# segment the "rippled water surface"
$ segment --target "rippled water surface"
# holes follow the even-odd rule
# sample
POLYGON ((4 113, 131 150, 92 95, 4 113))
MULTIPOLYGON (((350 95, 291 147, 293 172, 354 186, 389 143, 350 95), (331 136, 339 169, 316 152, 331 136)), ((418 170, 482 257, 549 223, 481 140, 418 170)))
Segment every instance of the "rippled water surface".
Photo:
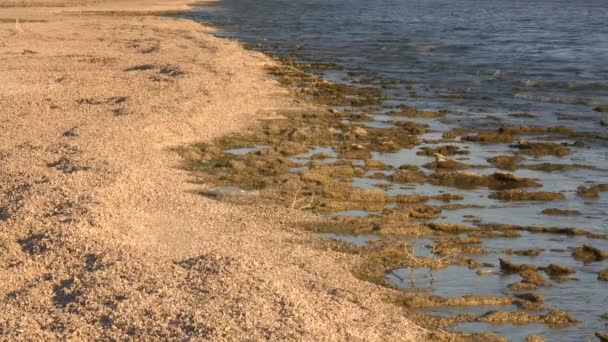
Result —
POLYGON ((545 123, 549 120, 576 121, 575 125, 589 129, 598 129, 598 121, 603 116, 592 111, 595 106, 608 103, 608 3, 604 0, 508 0, 264 0, 224 0, 204 7, 190 15, 199 20, 217 22, 229 29, 219 35, 234 37, 272 52, 312 60, 338 63, 351 71, 365 72, 389 78, 414 82, 411 89, 395 89, 396 96, 408 96, 409 103, 434 107, 446 107, 476 114, 462 118, 471 121, 492 112, 508 120, 503 114, 513 112, 533 112, 538 122, 545 123))
MULTIPOLYGON (((405 164, 421 166, 432 161, 432 157, 416 155, 422 146, 436 146, 443 132, 460 127, 494 130, 502 125, 568 126, 579 132, 594 133, 594 137, 576 145, 569 141, 572 154, 562 157, 527 157, 523 164, 551 163, 589 165, 594 169, 575 169, 552 172, 518 169, 516 175, 538 179, 544 190, 564 193, 566 200, 551 202, 505 202, 488 198, 489 189, 459 189, 428 184, 394 184, 389 181, 363 177, 353 179, 352 186, 375 189, 380 183, 389 195, 450 193, 464 196, 457 204, 475 204, 483 207, 444 210, 436 221, 461 223, 482 222, 508 223, 526 226, 577 227, 599 234, 608 233, 608 193, 597 199, 584 199, 575 194, 579 186, 608 182, 608 143, 606 127, 599 123, 608 119, 608 114, 593 110, 598 106, 608 105, 608 0, 567 1, 563 0, 382 0, 225 0, 199 6, 196 11, 183 15, 196 20, 221 24, 216 35, 239 39, 257 49, 307 62, 335 63, 342 68, 335 70, 318 70, 324 77, 343 82, 385 84, 386 105, 406 104, 424 108, 445 110, 449 114, 437 119, 404 119, 429 125, 431 132, 421 137, 429 142, 395 153, 373 153, 373 158, 395 167, 405 164), (546 208, 579 210, 579 216, 549 216, 540 214, 546 208)), ((521 237, 484 239, 480 245, 490 253, 474 258, 488 265, 489 275, 479 276, 473 270, 453 265, 430 276, 426 271, 394 270, 386 278, 401 288, 426 287, 438 295, 452 297, 470 294, 512 295, 507 286, 520 278, 516 275, 502 275, 497 267, 499 258, 506 258, 515 262, 542 265, 553 263, 568 265, 576 269, 576 280, 560 282, 550 280, 538 291, 545 296, 549 306, 568 311, 582 322, 556 330, 539 324, 521 326, 466 323, 452 328, 461 331, 492 331, 518 341, 531 333, 541 334, 551 341, 582 341, 592 337, 595 331, 608 330, 608 321, 599 317, 608 310, 608 282, 597 281, 597 273, 608 266, 608 260, 586 264, 571 257, 572 249, 586 243, 608 251, 608 240, 562 235, 523 233, 521 237), (505 249, 543 248, 544 252, 538 257, 507 255, 505 249)), ((453 157, 464 163, 479 166, 472 171, 485 174, 497 171, 486 159, 494 156, 514 153, 508 144, 481 145, 460 141, 453 141, 470 154, 453 157)), ((365 125, 379 128, 390 127, 399 117, 387 115, 387 108, 379 108, 365 125)), ((493 309, 510 310, 514 307, 434 308, 430 313, 442 315, 472 312, 479 314, 493 309)), ((335 162, 338 158, 330 146, 321 146, 290 160, 304 164, 313 154, 322 152, 331 156, 324 162, 335 162)), ((345 236, 325 234, 326 238, 345 240, 359 246, 381 238, 377 236, 345 236)), ((413 241, 420 256, 431 255, 431 240, 413 241)), ((363 210, 348 210, 330 215, 357 217, 382 214, 363 210)), ((228 151, 234 154, 250 153, 265 146, 228 151)), ((531 141, 544 139, 538 136, 525 136, 531 141)), ((300 172, 305 166, 290 171, 300 172)))

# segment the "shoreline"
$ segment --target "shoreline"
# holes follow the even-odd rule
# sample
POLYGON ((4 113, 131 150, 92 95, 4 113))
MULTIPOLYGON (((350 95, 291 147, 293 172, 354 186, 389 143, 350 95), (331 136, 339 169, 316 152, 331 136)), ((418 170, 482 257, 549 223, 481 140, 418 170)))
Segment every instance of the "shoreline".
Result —
MULTIPOLYGON (((311 75, 314 65, 279 59, 279 68, 271 68, 271 74, 292 89, 296 97, 337 108, 307 115, 287 113, 288 123, 271 119, 252 132, 222 139, 214 144, 194 146, 185 156, 191 159, 190 170, 202 172, 200 182, 218 186, 243 186, 268 201, 297 208, 302 206, 315 212, 339 216, 326 223, 315 222, 303 228, 343 242, 329 247, 341 252, 364 255, 384 250, 388 254, 393 247, 400 249, 432 249, 431 255, 448 256, 453 253, 461 255, 454 264, 461 267, 457 274, 467 274, 483 283, 486 278, 500 278, 504 288, 498 291, 492 287, 467 291, 469 295, 453 298, 449 290, 452 282, 464 286, 449 270, 442 274, 443 265, 437 264, 437 276, 441 285, 427 285, 442 296, 412 295, 406 283, 407 270, 435 261, 421 258, 412 263, 387 259, 388 267, 377 274, 359 274, 363 279, 403 288, 403 306, 417 308, 423 317, 426 308, 441 307, 447 311, 430 319, 414 319, 417 323, 434 330, 469 322, 486 323, 484 330, 514 339, 530 339, 555 338, 556 329, 517 332, 502 328, 501 324, 544 323, 552 327, 561 326, 570 338, 594 335, 592 329, 579 328, 583 321, 598 325, 598 317, 606 319, 599 307, 591 314, 582 314, 575 305, 563 307, 564 301, 545 306, 543 297, 561 296, 560 291, 551 291, 552 282, 561 283, 577 280, 580 285, 570 284, 571 289, 596 285, 602 278, 601 264, 585 270, 572 259, 581 260, 580 251, 605 249, 606 235, 592 226, 566 226, 562 228, 543 225, 500 224, 501 220, 484 222, 472 214, 460 224, 426 224, 443 212, 466 209, 468 205, 458 203, 465 195, 455 189, 488 188, 487 200, 479 200, 469 207, 483 210, 489 201, 499 203, 529 201, 546 204, 540 215, 583 215, 578 211, 551 208, 553 201, 565 202, 568 191, 539 191, 550 173, 587 166, 562 164, 557 161, 566 155, 575 155, 586 136, 565 126, 517 126, 502 125, 496 130, 471 130, 435 131, 425 120, 413 119, 409 122, 404 118, 424 118, 440 120, 446 113, 421 111, 411 107, 376 104, 373 92, 366 94, 351 90, 339 83, 332 85, 311 75), (457 162, 467 159, 468 150, 475 142, 492 146, 507 143, 513 154, 496 156, 472 154, 471 159, 487 158, 488 166, 457 162), (410 182, 444 187, 444 196, 395 196, 396 189, 410 182), (400 164, 382 165, 382 153, 395 154, 401 149, 413 151, 419 158, 406 153, 400 164), (514 267, 533 267, 548 275, 548 279, 537 273, 509 270, 513 260, 526 263, 514 267), (532 158, 555 155, 555 163, 529 164, 532 158), (562 268, 575 277, 559 275, 546 265, 557 261, 564 264, 549 266, 562 268), (404 131, 421 138, 418 142, 394 138, 404 131), (536 175, 524 177, 514 175, 517 170, 537 170, 536 175), (356 188, 392 191, 392 197, 377 192, 364 193, 356 188), (391 112, 383 119, 373 119, 375 110, 391 112), (569 248, 551 248, 552 241, 565 241, 569 248), (446 155, 435 161, 419 163, 435 153, 446 155), (397 220, 408 220, 415 226, 399 227, 397 220), (323 130, 332 127, 345 142, 323 130), (359 95, 363 98, 351 107, 346 103, 359 95), (520 142, 523 137, 539 142, 526 145, 520 142), (387 176, 387 170, 402 173, 402 177, 387 176), (348 142, 359 144, 360 148, 349 151, 348 142), (396 238, 404 244, 392 247, 390 240, 396 238), (360 200, 366 196, 378 199, 375 203, 360 200), (561 139, 575 139, 577 143, 557 142, 561 139), (484 305, 493 305, 496 311, 483 310, 484 305), (370 137, 384 140, 387 144, 380 144, 370 137), (369 151, 379 153, 371 159, 369 151), (418 218, 419 227, 410 218, 418 218), (276 181, 284 182, 277 190, 276 181), (512 184, 503 183, 509 179, 516 182, 512 184), (421 236, 427 242, 417 243, 421 236), (428 129, 430 138, 422 133, 428 129), (208 173, 220 175, 216 179, 208 173)), ((603 187, 599 185, 589 189, 581 187, 575 191, 580 198, 603 187)), ((453 333, 452 338, 480 338, 453 333)), ((329 64, 320 63, 317 70, 322 72, 329 64)), ((467 285, 477 289, 474 280, 467 285)), ((500 337, 485 335, 486 340, 500 337)), ((402 259, 410 258, 406 252, 402 259)))
POLYGON ((116 338, 241 340, 245 338, 279 340, 393 340, 418 341, 428 338, 428 333, 407 320, 407 312, 387 300, 397 292, 356 279, 349 270, 357 263, 351 255, 318 248, 321 237, 291 227, 289 222, 315 216, 269 204, 242 206, 208 199, 197 194, 202 187, 177 166, 182 162, 171 148, 201 141, 209 142, 235 132, 248 130, 257 120, 303 106, 266 74, 265 66, 275 63, 260 53, 244 50, 238 43, 205 35, 205 26, 185 20, 148 15, 159 11, 180 10, 191 1, 179 1, 179 9, 149 1, 130 2, 127 9, 120 0, 97 5, 79 1, 72 11, 88 10, 97 15, 78 16, 61 14, 67 7, 0 7, 0 18, 24 18, 19 22, 0 22, 2 65, 0 69, 8 77, 0 89, 3 105, 1 147, 0 250, 3 301, 0 319, 0 335, 8 339, 116 338), (146 11, 145 15, 107 16, 116 11, 146 11))

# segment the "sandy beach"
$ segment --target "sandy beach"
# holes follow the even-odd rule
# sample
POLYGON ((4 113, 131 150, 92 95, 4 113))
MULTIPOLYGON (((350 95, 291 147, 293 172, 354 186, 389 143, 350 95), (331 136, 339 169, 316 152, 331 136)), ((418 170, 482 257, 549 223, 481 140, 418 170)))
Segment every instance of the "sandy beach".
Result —
POLYGON ((275 63, 263 54, 243 49, 237 42, 211 37, 209 28, 189 21, 150 14, 187 10, 188 1, 0 0, 0 296, 0 340, 174 340, 423 341, 430 333, 410 322, 408 311, 393 302, 397 291, 357 279, 350 270, 360 262, 359 256, 325 249, 318 235, 295 228, 290 222, 314 219, 316 215, 275 205, 237 205, 200 196, 205 185, 193 182, 193 175, 179 167, 183 161, 173 148, 199 142, 208 142, 231 133, 245 131, 266 117, 309 106, 289 96, 287 90, 268 76, 265 67, 275 63))

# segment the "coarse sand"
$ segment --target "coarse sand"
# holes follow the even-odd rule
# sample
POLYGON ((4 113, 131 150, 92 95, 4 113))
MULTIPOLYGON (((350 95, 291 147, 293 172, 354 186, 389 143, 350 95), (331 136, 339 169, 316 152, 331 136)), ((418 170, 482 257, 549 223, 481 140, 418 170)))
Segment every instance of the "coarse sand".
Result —
POLYGON ((172 148, 200 141, 204 142, 253 126, 259 118, 306 105, 294 99, 265 73, 264 66, 274 62, 265 55, 243 49, 238 43, 209 35, 210 28, 190 21, 153 15, 163 12, 187 10, 188 1, 0 0, 0 340, 181 340, 422 341, 428 333, 409 321, 407 311, 390 301, 396 291, 359 280, 350 273, 358 257, 320 249, 320 237, 294 228, 293 221, 315 218, 310 213, 255 204, 240 206, 197 195, 204 185, 192 183, 192 176, 180 168, 180 159, 172 148))

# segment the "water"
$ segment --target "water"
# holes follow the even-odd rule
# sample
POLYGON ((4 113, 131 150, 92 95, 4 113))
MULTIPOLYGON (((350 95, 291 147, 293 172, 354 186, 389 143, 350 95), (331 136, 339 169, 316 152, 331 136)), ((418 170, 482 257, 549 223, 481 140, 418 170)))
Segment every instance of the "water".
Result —
POLYGON ((576 121, 559 121, 586 130, 603 130, 598 123, 606 115, 592 111, 595 106, 608 103, 608 27, 605 23, 608 16, 608 5, 605 0, 570 1, 566 0, 462 0, 458 1, 446 0, 225 0, 203 6, 198 11, 185 15, 196 20, 218 22, 230 29, 217 34, 232 37, 274 53, 295 56, 301 59, 337 63, 346 69, 342 72, 328 72, 327 77, 341 77, 347 72, 366 79, 371 75, 399 81, 388 93, 397 98, 407 98, 408 103, 423 107, 444 108, 469 114, 459 118, 463 123, 472 124, 489 115, 514 123, 548 123, 568 115, 576 117, 576 121), (535 118, 517 118, 506 113, 531 113, 535 118))
MULTIPOLYGON (((427 124, 432 131, 420 137, 429 141, 415 148, 392 153, 372 153, 373 158, 395 167, 405 164, 423 166, 434 158, 415 154, 424 146, 438 146, 443 132, 460 127, 495 130, 499 124, 528 125, 565 125, 576 130, 597 134, 596 138, 586 140, 584 146, 571 148, 573 153, 564 157, 527 157, 523 164, 553 163, 591 165, 597 169, 576 169, 553 172, 519 169, 515 171, 519 176, 539 179, 543 186, 540 190, 562 192, 567 200, 552 202, 504 202, 487 198, 491 191, 486 188, 466 190, 428 184, 399 184, 365 177, 353 178, 351 185, 363 188, 384 188, 389 195, 408 194, 436 195, 446 193, 462 195, 465 199, 451 203, 480 205, 484 207, 443 210, 437 222, 453 222, 471 225, 471 220, 533 226, 578 227, 597 233, 608 233, 608 194, 596 199, 583 199, 576 195, 577 186, 608 182, 608 138, 599 121, 608 119, 608 113, 595 112, 593 107, 608 103, 608 2, 601 0, 566 1, 562 0, 458 0, 264 0, 224 0, 199 6, 196 11, 182 16, 197 20, 222 24, 217 36, 236 38, 260 50, 283 56, 292 56, 300 61, 336 63, 341 69, 316 71, 329 79, 357 84, 382 84, 388 101, 372 115, 374 121, 364 123, 367 127, 389 128, 398 117, 387 115, 389 105, 406 104, 425 109, 441 109, 449 111, 445 117, 434 119, 401 118, 427 124), (582 213, 578 216, 547 216, 540 213, 546 208, 575 209, 582 213)), ((608 284, 597 281, 597 271, 608 267, 608 261, 585 264, 571 257, 571 249, 586 243, 608 251, 608 241, 548 234, 523 233, 519 238, 482 239, 480 246, 490 251, 488 255, 473 256, 476 260, 494 265, 489 275, 479 276, 467 268, 452 266, 438 272, 431 278, 423 270, 415 273, 415 287, 426 287, 435 294, 450 297, 472 294, 506 295, 514 293, 506 286, 520 277, 500 275, 497 258, 506 258, 515 262, 542 265, 557 263, 575 267, 578 281, 552 282, 538 291, 548 299, 546 305, 572 314, 582 322, 559 330, 536 324, 523 326, 464 323, 451 328, 458 331, 491 331, 517 341, 531 333, 543 335, 550 341, 586 340, 596 331, 608 330, 607 322, 599 317, 608 310, 608 284), (524 249, 533 247, 546 249, 539 257, 506 255, 504 249, 524 249)), ((487 174, 497 171, 486 159, 494 156, 514 153, 508 144, 482 145, 456 140, 450 142, 471 153, 452 157, 472 165, 483 165, 471 171, 487 174)), ((304 166, 314 153, 326 153, 331 157, 317 162, 332 163, 339 159, 331 148, 321 146, 290 159, 304 166)), ((483 313, 489 310, 513 310, 513 307, 478 307, 474 308, 438 308, 428 311, 435 314, 483 313)), ((405 288, 411 287, 409 270, 395 270, 386 277, 396 285, 405 288)), ((324 234, 326 238, 345 240, 359 246, 380 238, 376 236, 347 236, 324 234)), ((332 215, 358 217, 381 214, 362 210, 347 210, 332 215)), ((421 256, 431 255, 430 240, 414 241, 421 256)), ((236 154, 250 153, 261 146, 247 149, 229 151, 236 154)), ((292 172, 305 171, 304 167, 293 168, 292 172)), ((526 136, 530 140, 541 140, 535 136, 526 136)))

